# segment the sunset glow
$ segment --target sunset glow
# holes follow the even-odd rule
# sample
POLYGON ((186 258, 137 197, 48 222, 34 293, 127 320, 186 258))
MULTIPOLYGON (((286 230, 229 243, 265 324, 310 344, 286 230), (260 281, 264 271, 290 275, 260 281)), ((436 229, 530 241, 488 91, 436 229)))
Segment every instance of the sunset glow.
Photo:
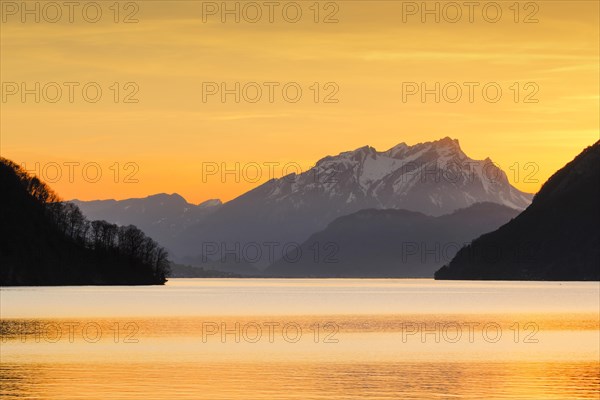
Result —
POLYGON ((448 22, 453 10, 440 11, 440 22, 399 2, 355 1, 338 3, 339 9, 325 9, 322 2, 317 24, 309 3, 302 3, 303 19, 291 24, 275 12, 272 24, 265 13, 257 24, 230 16, 222 24, 220 11, 205 8, 202 2, 150 1, 138 3, 140 9, 120 9, 119 22, 132 14, 133 23, 115 23, 107 2, 103 6, 104 17, 97 23, 85 22, 75 10, 73 24, 65 16, 57 23, 44 22, 22 25, 20 11, 3 8, 1 40, 2 54, 1 153, 35 173, 37 163, 45 169, 53 187, 64 198, 92 199, 141 197, 160 192, 177 192, 195 204, 210 198, 231 199, 267 180, 271 163, 275 176, 307 169, 322 157, 368 145, 382 151, 402 142, 413 144, 449 136, 459 140, 464 153, 477 160, 489 157, 504 170, 515 187, 533 194, 552 173, 598 139, 599 81, 598 1, 540 2, 538 10, 521 8, 518 15, 502 1, 502 18, 494 24, 485 20, 482 10, 475 9, 470 23, 466 7, 459 22, 448 22), (229 89, 255 81, 263 90, 262 98, 254 103, 244 100, 255 95, 251 86, 238 104, 230 94, 223 103, 219 94, 207 96, 205 82, 225 83, 229 89), (203 163, 216 163, 230 169, 256 162, 263 167, 260 177, 249 173, 250 178, 203 174, 203 163), (433 89, 439 81, 441 101, 435 102, 435 94, 407 96, 407 81, 433 89), (102 98, 95 104, 82 99, 82 86, 95 81, 102 89, 102 98), (295 103, 284 100, 280 88, 292 81, 302 87, 302 97, 295 103), (485 99, 481 89, 490 82, 502 88, 502 96, 496 103, 485 99), (83 166, 97 162, 103 174, 95 183, 83 178, 83 166), (21 82, 31 91, 39 81, 39 104, 32 93, 21 97, 21 82), (265 81, 278 83, 271 103, 265 81), (461 99, 454 103, 456 85, 444 86, 454 81, 463 91, 461 99), (75 82, 73 103, 64 82, 75 82), (54 104, 56 90, 51 81, 62 87, 62 97, 54 104), (470 102, 467 82, 477 82, 470 102), (54 162, 62 168, 58 179, 54 162), (339 22, 322 23, 326 17, 339 22), (69 164, 75 173, 69 180, 69 164))

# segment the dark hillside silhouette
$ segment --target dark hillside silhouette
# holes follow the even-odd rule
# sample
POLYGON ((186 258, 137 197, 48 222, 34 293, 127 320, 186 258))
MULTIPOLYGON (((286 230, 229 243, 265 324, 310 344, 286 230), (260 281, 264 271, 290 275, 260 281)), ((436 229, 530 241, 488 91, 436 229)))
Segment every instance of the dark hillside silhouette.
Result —
POLYGON ((44 183, 34 176, 30 175, 12 161, 0 157, 0 186, 2 194, 0 198, 0 285, 6 286, 25 285, 114 285, 164 284, 169 265, 167 252, 133 225, 119 227, 105 221, 88 221, 74 204, 61 202, 58 196, 44 183))
POLYGON ((528 280, 600 280, 600 141, 587 148, 572 161, 553 175, 543 186, 529 207, 516 218, 497 230, 480 237, 464 248, 460 250, 451 262, 436 272, 435 279, 528 280))

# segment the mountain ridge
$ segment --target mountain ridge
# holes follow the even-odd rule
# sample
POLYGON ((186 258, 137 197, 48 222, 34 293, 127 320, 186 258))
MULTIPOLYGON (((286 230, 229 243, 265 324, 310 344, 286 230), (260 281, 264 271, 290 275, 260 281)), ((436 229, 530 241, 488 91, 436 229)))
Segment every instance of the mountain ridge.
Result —
POLYGON ((600 280, 600 208, 600 140, 587 148, 548 179, 534 198, 530 206, 511 222, 494 231, 481 236, 459 251, 451 261, 436 272, 435 279, 550 280, 600 280))
MULTIPOLYGON (((368 208, 391 208, 422 212, 429 215, 439 216, 478 202, 495 202, 517 209, 525 209, 533 196, 522 192, 511 186, 504 172, 492 163, 468 158, 461 149, 457 140, 447 137, 437 141, 420 143, 413 146, 401 143, 381 152, 369 146, 321 158, 312 168, 299 174, 291 174, 264 183, 226 203, 200 223, 186 229, 181 235, 177 248, 173 249, 176 254, 194 256, 189 252, 201 248, 204 243, 245 244, 252 242, 277 242, 282 246, 291 242, 303 242, 313 233, 323 229, 337 217, 368 208)), ((261 261, 263 268, 269 264, 261 261)))
POLYGON ((518 215, 519 211, 494 203, 477 203, 468 207, 440 216, 435 217, 412 211, 392 209, 364 209, 352 214, 339 217, 333 221, 323 230, 315 233, 297 248, 291 249, 290 254, 274 263, 266 269, 265 274, 269 276, 281 277, 396 278, 430 278, 437 269, 452 256, 466 243, 483 233, 499 227, 518 215))
MULTIPOLYGON (((117 223, 131 223, 137 225, 169 249, 175 260, 183 262, 202 254, 204 245, 234 246, 238 244, 276 242, 282 247, 288 243, 300 243, 338 217, 369 208, 386 209, 404 209, 439 216, 479 202, 493 202, 517 209, 524 209, 534 197, 511 186, 505 173, 488 158, 481 160, 470 159, 462 150, 458 140, 446 137, 439 140, 419 143, 412 146, 402 142, 381 152, 368 145, 334 155, 328 155, 318 160, 313 167, 301 173, 292 173, 280 178, 272 179, 224 203, 208 204, 206 210, 202 211, 200 205, 182 204, 164 220, 157 214, 150 220, 135 219, 129 214, 125 220, 122 211, 98 210, 99 203, 76 202, 85 214, 117 223), (194 209, 194 212, 182 213, 184 208, 194 209)), ((136 199, 129 199, 110 204, 117 209, 122 208, 136 199)), ((271 262, 260 259, 260 267, 267 267, 271 262)))
POLYGON ((69 201, 79 207, 85 215, 93 219, 104 220, 120 225, 132 224, 137 226, 147 234, 167 248, 172 248, 178 234, 184 229, 200 221, 222 205, 221 201, 217 199, 210 199, 196 205, 188 202, 185 198, 177 193, 160 193, 144 197, 119 200, 110 199, 102 200, 83 201, 76 199, 69 201))

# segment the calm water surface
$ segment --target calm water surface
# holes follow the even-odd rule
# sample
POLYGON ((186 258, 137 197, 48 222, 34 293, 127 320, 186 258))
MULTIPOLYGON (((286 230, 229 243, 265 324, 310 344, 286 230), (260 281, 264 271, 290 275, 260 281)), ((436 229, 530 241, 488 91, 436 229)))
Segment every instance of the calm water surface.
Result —
POLYGON ((29 287, 0 289, 1 334, 0 397, 20 399, 442 399, 598 399, 600 395, 600 283, 523 282, 438 282, 430 280, 351 280, 173 279, 165 287, 29 287))

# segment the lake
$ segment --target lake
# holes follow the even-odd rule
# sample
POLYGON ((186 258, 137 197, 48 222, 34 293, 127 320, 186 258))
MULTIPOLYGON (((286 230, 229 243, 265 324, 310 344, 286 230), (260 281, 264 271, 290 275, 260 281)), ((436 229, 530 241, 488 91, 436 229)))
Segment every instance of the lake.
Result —
POLYGON ((418 280, 300 279, 171 279, 166 286, 48 287, 0 288, 1 338, 0 397, 20 399, 350 399, 597 399, 600 395, 600 284, 596 282, 478 282, 418 280))

